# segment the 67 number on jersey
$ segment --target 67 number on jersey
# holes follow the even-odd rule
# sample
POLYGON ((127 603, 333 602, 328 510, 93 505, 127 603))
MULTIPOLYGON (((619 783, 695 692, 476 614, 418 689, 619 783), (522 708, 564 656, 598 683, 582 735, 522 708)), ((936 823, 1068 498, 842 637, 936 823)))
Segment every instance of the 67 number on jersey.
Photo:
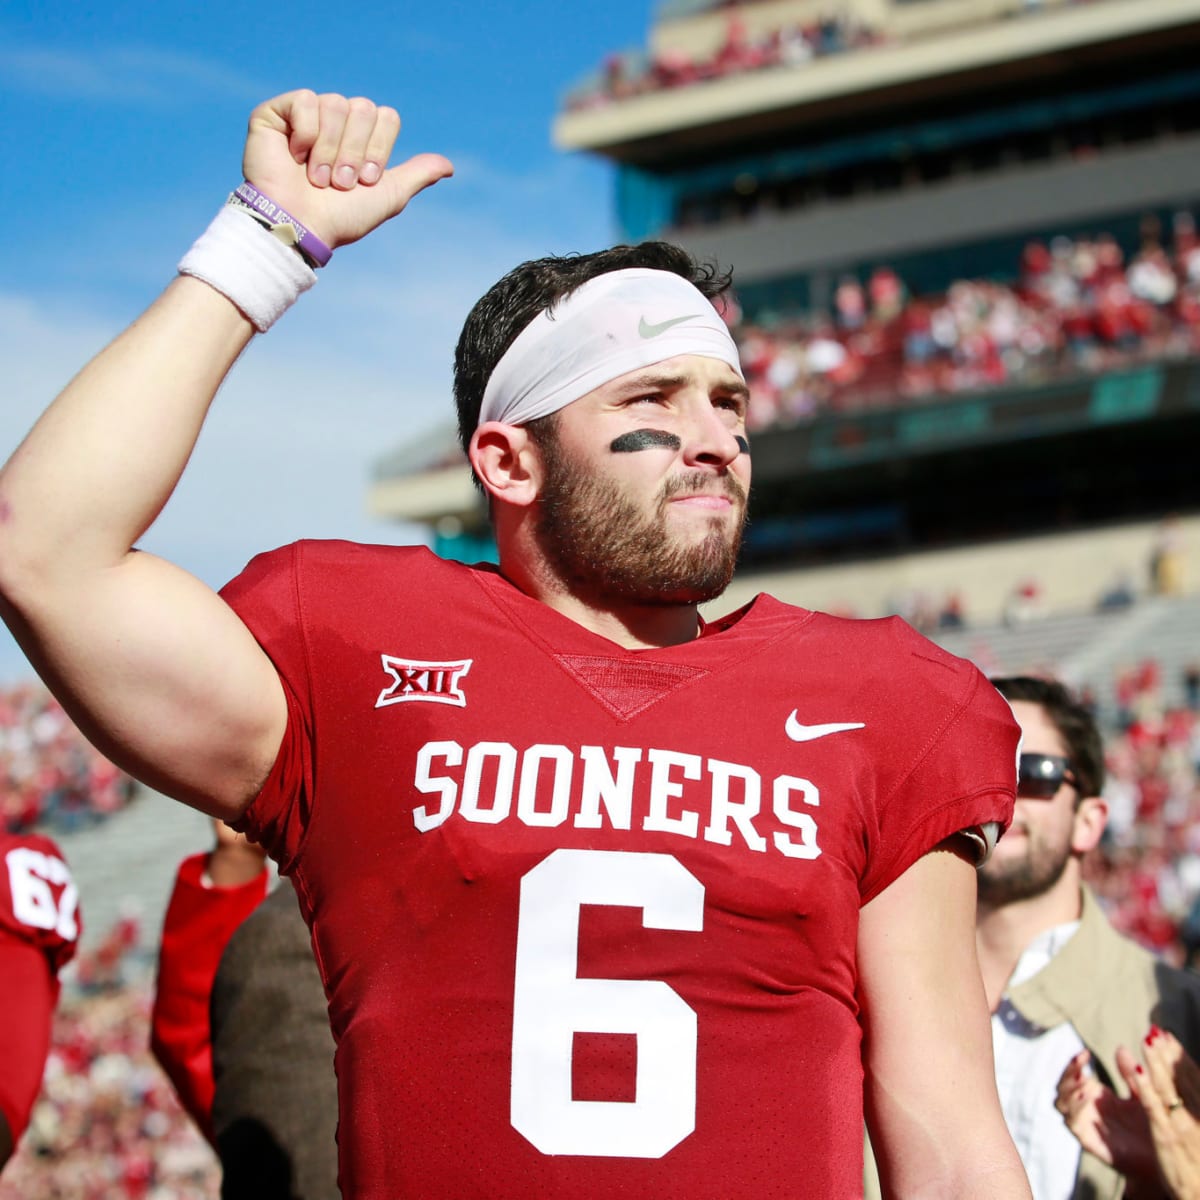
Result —
POLYGON ((5 856, 14 916, 18 922, 34 930, 52 931, 66 943, 74 942, 78 934, 77 910, 78 893, 66 864, 59 858, 28 846, 20 846, 9 850, 5 856))

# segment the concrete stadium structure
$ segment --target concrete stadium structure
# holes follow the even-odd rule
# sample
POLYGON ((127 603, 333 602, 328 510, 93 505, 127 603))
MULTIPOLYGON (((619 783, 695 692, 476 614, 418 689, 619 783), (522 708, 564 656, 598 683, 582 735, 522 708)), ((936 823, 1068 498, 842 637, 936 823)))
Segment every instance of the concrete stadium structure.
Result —
MULTIPOLYGON (((824 0, 665 0, 643 48, 615 55, 567 98, 553 128, 562 149, 603 155, 615 164, 615 209, 625 240, 661 237, 734 267, 738 300, 748 320, 768 323, 784 313, 829 307, 838 279, 887 264, 917 293, 933 293, 964 277, 1012 277, 1028 240, 1110 232, 1131 255, 1148 216, 1166 227, 1177 210, 1200 210, 1200 0, 845 0, 837 27, 824 0), (828 44, 747 69, 716 68, 730 46, 824 28, 828 44)), ((736 595, 770 584, 818 606, 849 604, 867 616, 883 610, 902 583, 966 590, 972 617, 996 617, 1018 561, 1039 577, 1052 604, 1086 609, 1117 563, 1145 558, 1155 522, 1167 513, 1200 511, 1200 476, 1192 462, 1200 431, 1200 364, 1190 360, 994 389, 976 400, 944 396, 865 411, 827 411, 799 424, 756 434, 753 516, 736 595)), ((378 464, 368 502, 374 514, 428 523, 439 551, 468 559, 487 555, 486 516, 449 431, 433 451, 402 448, 378 464)), ((1184 547, 1196 546, 1196 523, 1185 521, 1184 547)), ((1200 575, 1193 561, 1184 575, 1192 588, 1200 575)))

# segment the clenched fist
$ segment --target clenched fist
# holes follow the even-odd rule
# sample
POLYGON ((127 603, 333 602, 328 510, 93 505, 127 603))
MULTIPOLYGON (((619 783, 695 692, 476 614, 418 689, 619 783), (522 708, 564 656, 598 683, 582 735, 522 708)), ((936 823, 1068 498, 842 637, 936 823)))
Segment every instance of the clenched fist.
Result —
POLYGON ((312 230, 332 248, 354 242, 403 210, 413 195, 454 172, 451 162, 439 154, 419 154, 389 169, 387 164, 400 129, 400 117, 393 108, 378 105, 367 99, 297 90, 264 102, 251 113, 243 160, 244 177, 312 230))

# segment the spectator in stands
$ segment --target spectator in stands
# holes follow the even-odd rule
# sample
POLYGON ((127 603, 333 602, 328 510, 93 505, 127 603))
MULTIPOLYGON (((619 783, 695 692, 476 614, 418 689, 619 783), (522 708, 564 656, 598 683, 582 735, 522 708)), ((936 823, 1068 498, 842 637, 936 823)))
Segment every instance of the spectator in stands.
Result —
POLYGON ((867 288, 872 316, 878 321, 886 324, 900 315, 906 298, 904 285, 897 273, 890 266, 880 265, 873 270, 869 279, 867 288))
POLYGON ((842 275, 835 292, 834 302, 837 326, 844 331, 852 331, 861 328, 866 318, 866 297, 861 284, 853 274, 842 275))
POLYGON ((937 616, 936 627, 941 630, 953 630, 965 628, 966 623, 963 600, 960 592, 954 591, 947 596, 943 605, 937 616))
POLYGON ((1200 238, 1197 234, 1196 223, 1193 214, 1185 209, 1174 213, 1173 224, 1173 250, 1176 271, 1180 282, 1184 284, 1200 282, 1200 238))
POLYGON ((812 41, 803 27, 798 25, 790 25, 779 31, 778 46, 779 61, 783 66, 800 67, 809 63, 815 55, 816 51, 812 41))
POLYGON ((1056 1200, 1073 1195, 1118 1196, 1121 1190, 1111 1161, 1093 1139, 1080 1145, 1051 1112, 1065 1064, 1089 1065, 1095 1079, 1108 1087, 1121 1077, 1117 1046, 1135 1044, 1153 1022, 1175 1029, 1187 1045, 1200 1048, 1200 978, 1170 968, 1112 929, 1082 879, 1082 858, 1099 843, 1107 818, 1102 793, 1104 766, 1099 733, 1090 715, 1060 683, 1021 675, 992 680, 1011 704, 1023 733, 1015 824, 979 874, 978 948, 985 988, 992 1010, 997 1077, 1004 1113, 1030 1177, 1036 1200, 1056 1200))
POLYGON ((1174 270, 1163 248, 1155 242, 1144 246, 1130 265, 1128 273, 1128 284, 1133 295, 1153 305, 1166 306, 1174 300, 1178 286, 1174 270))
POLYGON ((1181 673, 1181 680, 1186 705, 1193 712, 1200 712, 1200 660, 1191 660, 1183 666, 1181 673))
POLYGON ((33 1103, 40 1089, 50 1041, 51 1020, 59 995, 59 971, 74 955, 80 929, 77 891, 60 851, 51 840, 39 835, 20 836, 0 832, 0 983, 0 1126, 0 1170, 7 1163, 28 1122, 33 1103))
POLYGON ((1152 546, 1149 567, 1151 589, 1155 595, 1179 595, 1183 589, 1183 559, 1182 532, 1178 517, 1172 514, 1161 521, 1152 546))
POLYGON ((1021 625, 1044 614, 1044 605, 1041 582, 1034 577, 1030 576, 1019 581, 1013 589, 1005 602, 1002 615, 1005 624, 1011 626, 1021 625))
POLYGON ((337 1100, 332 1041, 323 990, 306 928, 290 883, 284 882, 268 897, 264 853, 218 820, 213 852, 191 856, 181 864, 164 925, 152 1026, 152 1047, 189 1113, 217 1151, 223 1167, 222 1200, 320 1200, 337 1194, 336 1130, 337 1100))
POLYGON ((1097 603, 1098 611, 1111 612, 1127 609, 1136 602, 1136 595, 1132 575, 1127 569, 1120 569, 1109 584, 1102 592, 1097 603))
POLYGON ((1118 242, 1110 233, 1102 233, 1095 239, 1096 279, 1098 283, 1102 284, 1122 279, 1124 272, 1124 254, 1118 242))

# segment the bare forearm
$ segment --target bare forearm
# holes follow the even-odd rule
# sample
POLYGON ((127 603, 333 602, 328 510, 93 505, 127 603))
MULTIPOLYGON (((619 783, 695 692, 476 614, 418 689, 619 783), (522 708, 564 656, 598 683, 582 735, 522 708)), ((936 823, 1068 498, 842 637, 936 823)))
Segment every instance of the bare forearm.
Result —
POLYGON ((942 1089, 966 1116, 957 1128, 938 1127, 909 1103, 891 1103, 868 1080, 869 1120, 881 1179, 885 1181, 883 1194, 891 1200, 1029 1200, 1030 1190, 1026 1174, 998 1111, 978 1103, 977 1093, 948 1080, 942 1089))
POLYGON ((18 609, 26 602, 25 589, 117 565, 157 516, 182 474, 217 388, 253 333, 253 327, 227 299, 197 280, 180 277, 138 321, 87 365, 50 407, 0 473, 0 585, 18 609))
POLYGON ((986 1156, 977 1151, 959 1175, 946 1175, 935 1184, 912 1191, 898 1191, 890 1194, 896 1200, 1030 1200, 1030 1186, 1024 1169, 1012 1154, 1004 1153, 998 1155, 996 1161, 988 1162, 986 1156))
POLYGON ((863 1021, 866 1034, 864 1094, 868 1124, 885 1195, 900 1200, 1029 1200, 1031 1190, 1003 1118, 996 1090, 987 1007, 974 951, 974 869, 947 850, 934 850, 921 859, 861 911, 858 954, 863 1021))

